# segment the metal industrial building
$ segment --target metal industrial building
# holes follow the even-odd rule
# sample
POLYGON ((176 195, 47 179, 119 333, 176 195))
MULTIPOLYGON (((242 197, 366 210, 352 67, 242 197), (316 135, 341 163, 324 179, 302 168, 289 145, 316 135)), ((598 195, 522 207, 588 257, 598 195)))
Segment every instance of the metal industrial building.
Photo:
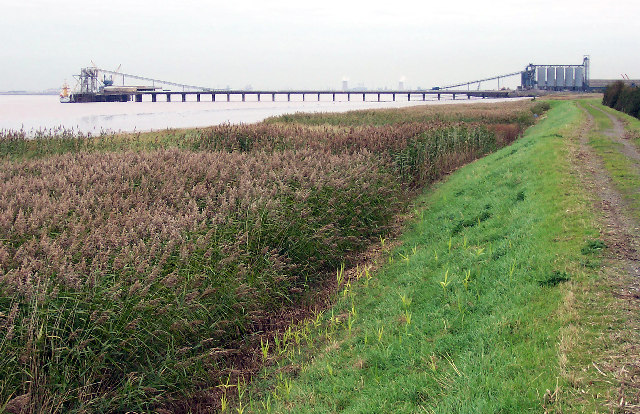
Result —
POLYGON ((544 65, 529 64, 525 70, 521 74, 521 88, 527 90, 534 89, 552 91, 585 91, 590 89, 589 68, 589 57, 585 56, 582 64, 576 65, 566 64, 544 65))

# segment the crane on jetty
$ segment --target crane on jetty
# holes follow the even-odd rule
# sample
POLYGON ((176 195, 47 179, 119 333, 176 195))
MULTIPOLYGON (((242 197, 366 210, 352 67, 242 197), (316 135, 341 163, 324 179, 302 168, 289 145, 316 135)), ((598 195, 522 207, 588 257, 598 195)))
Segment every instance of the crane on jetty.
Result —
POLYGON ((77 84, 76 91, 72 92, 70 96, 70 102, 125 102, 131 100, 132 97, 141 94, 163 91, 163 86, 179 87, 184 91, 211 91, 214 89, 162 80, 120 72, 119 68, 115 70, 110 70, 99 68, 95 66, 82 68, 79 75, 73 75, 77 80, 77 84), (126 79, 133 79, 152 83, 149 85, 126 85, 126 79), (115 86, 113 79, 114 76, 122 77, 122 86, 115 86))

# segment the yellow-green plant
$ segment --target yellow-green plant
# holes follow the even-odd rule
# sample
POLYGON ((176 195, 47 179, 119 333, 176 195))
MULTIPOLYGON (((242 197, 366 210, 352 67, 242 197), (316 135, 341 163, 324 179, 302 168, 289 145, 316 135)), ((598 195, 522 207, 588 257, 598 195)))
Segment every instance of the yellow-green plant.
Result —
POLYGON ((432 371, 435 372, 437 369, 437 358, 435 354, 432 354, 429 361, 429 365, 432 371))
POLYGON ((343 293, 342 291, 343 297, 346 297, 349 293, 353 293, 354 292, 350 289, 351 287, 350 281, 347 281, 344 288, 343 293))
POLYGON ((509 280, 512 281, 513 279, 513 275, 515 271, 516 260, 514 259, 511 266, 509 276, 509 280))
POLYGON ((370 267, 366 266, 365 266, 364 270, 365 276, 365 287, 368 287, 369 283, 372 278, 370 271, 370 267))
POLYGON ((267 340, 263 342, 263 340, 261 337, 261 348, 263 361, 266 361, 268 357, 269 347, 269 342, 268 338, 267 340))
POLYGON ((244 378, 239 377, 237 381, 238 403, 236 410, 238 414, 242 414, 243 413, 245 409, 243 405, 243 398, 246 391, 246 383, 244 382, 244 378))
POLYGON ((282 355, 287 352, 288 344, 288 339, 284 334, 280 338, 276 333, 273 338, 276 351, 278 355, 282 355))
POLYGON ((468 287, 471 280, 470 274, 471 272, 470 268, 469 270, 465 271, 465 277, 463 281, 463 284, 465 288, 465 290, 468 290, 468 287))
POLYGON ((321 323, 321 319, 323 314, 323 311, 314 311, 314 315, 313 324, 315 328, 317 328, 319 327, 321 323))
POLYGON ((447 293, 447 288, 450 283, 451 283, 448 278, 449 273, 449 269, 447 269, 444 276, 444 280, 439 282, 443 290, 443 292, 445 295, 446 297, 447 293))
POLYGON ((280 371, 277 387, 277 389, 282 391, 277 394, 285 396, 284 397, 288 398, 289 397, 292 389, 293 383, 291 379, 285 376, 280 371))
POLYGON ((404 314, 404 318, 406 326, 410 325, 411 323, 412 317, 412 313, 407 309, 405 309, 404 314))
POLYGON ((411 305, 412 301, 412 299, 405 294, 400 295, 400 296, 402 304, 405 309, 409 307, 411 305))
POLYGON ((344 280, 344 275, 345 265, 346 264, 342 263, 339 269, 336 270, 336 278, 338 286, 340 286, 344 280))
POLYGON ((222 394, 220 398, 220 407, 221 405, 220 412, 222 413, 226 413, 228 408, 228 402, 226 394, 226 392, 222 394))
POLYGON ((221 382, 218 386, 218 388, 221 388, 225 390, 226 393, 226 390, 235 386, 235 385, 230 383, 231 379, 231 374, 230 372, 227 378, 225 383, 221 382))

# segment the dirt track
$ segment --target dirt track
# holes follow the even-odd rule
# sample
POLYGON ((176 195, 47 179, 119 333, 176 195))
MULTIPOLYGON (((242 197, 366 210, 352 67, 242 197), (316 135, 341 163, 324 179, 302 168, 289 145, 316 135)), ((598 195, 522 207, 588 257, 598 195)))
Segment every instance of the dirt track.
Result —
MULTIPOLYGON (((640 224, 627 212, 627 205, 618 191, 609 173, 605 168, 601 160, 595 153, 588 143, 588 133, 594 129, 594 118, 588 114, 588 120, 581 133, 580 140, 580 157, 584 164, 582 168, 588 171, 586 178, 593 194, 597 196, 600 200, 598 207, 605 213, 607 228, 605 235, 611 242, 609 245, 616 258, 628 261, 627 266, 631 275, 640 278, 640 224)), ((616 116, 606 113, 613 123, 613 129, 601 132, 615 142, 621 144, 619 152, 634 161, 635 167, 640 168, 640 152, 636 146, 625 137, 624 124, 616 116)))
POLYGON ((601 110, 613 123, 613 129, 603 131, 605 135, 611 138, 615 142, 621 145, 620 152, 632 160, 636 168, 640 170, 640 151, 637 146, 632 143, 626 133, 623 122, 618 118, 611 114, 601 110))
POLYGON ((620 144, 619 151, 633 162, 634 166, 640 173, 640 151, 626 136, 623 122, 616 117, 605 112, 614 125, 610 130, 596 131, 594 118, 583 108, 587 120, 581 127, 577 151, 575 155, 575 165, 582 183, 589 192, 596 210, 601 211, 603 217, 602 236, 608 248, 608 256, 605 263, 604 272, 608 284, 613 290, 612 294, 617 300, 615 305, 619 312, 626 314, 631 323, 626 325, 624 331, 604 332, 616 346, 608 352, 604 360, 599 362, 603 374, 615 380, 620 386, 616 397, 612 396, 609 406, 617 412, 640 413, 640 324, 638 318, 640 311, 640 223, 631 215, 625 202, 600 158, 589 144, 589 135, 595 131, 620 144))

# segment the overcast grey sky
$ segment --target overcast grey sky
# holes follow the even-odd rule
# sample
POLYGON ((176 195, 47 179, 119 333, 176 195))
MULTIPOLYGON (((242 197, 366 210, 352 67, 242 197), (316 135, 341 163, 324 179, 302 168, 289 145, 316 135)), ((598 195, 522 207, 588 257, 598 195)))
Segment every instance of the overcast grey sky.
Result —
POLYGON ((488 2, 473 0, 418 1, 398 0, 376 1, 323 0, 307 2, 300 0, 163 1, 139 0, 0 0, 0 90, 34 90, 57 87, 93 60, 100 68, 113 69, 122 64, 122 72, 205 86, 241 88, 250 84, 255 88, 340 88, 343 78, 348 78, 351 86, 396 87, 401 78, 411 87, 427 87, 517 71, 529 64, 580 64, 585 53, 591 56, 592 78, 619 78, 621 73, 640 79, 640 36, 638 29, 640 2, 628 0, 601 1, 581 0, 500 0, 488 2))

